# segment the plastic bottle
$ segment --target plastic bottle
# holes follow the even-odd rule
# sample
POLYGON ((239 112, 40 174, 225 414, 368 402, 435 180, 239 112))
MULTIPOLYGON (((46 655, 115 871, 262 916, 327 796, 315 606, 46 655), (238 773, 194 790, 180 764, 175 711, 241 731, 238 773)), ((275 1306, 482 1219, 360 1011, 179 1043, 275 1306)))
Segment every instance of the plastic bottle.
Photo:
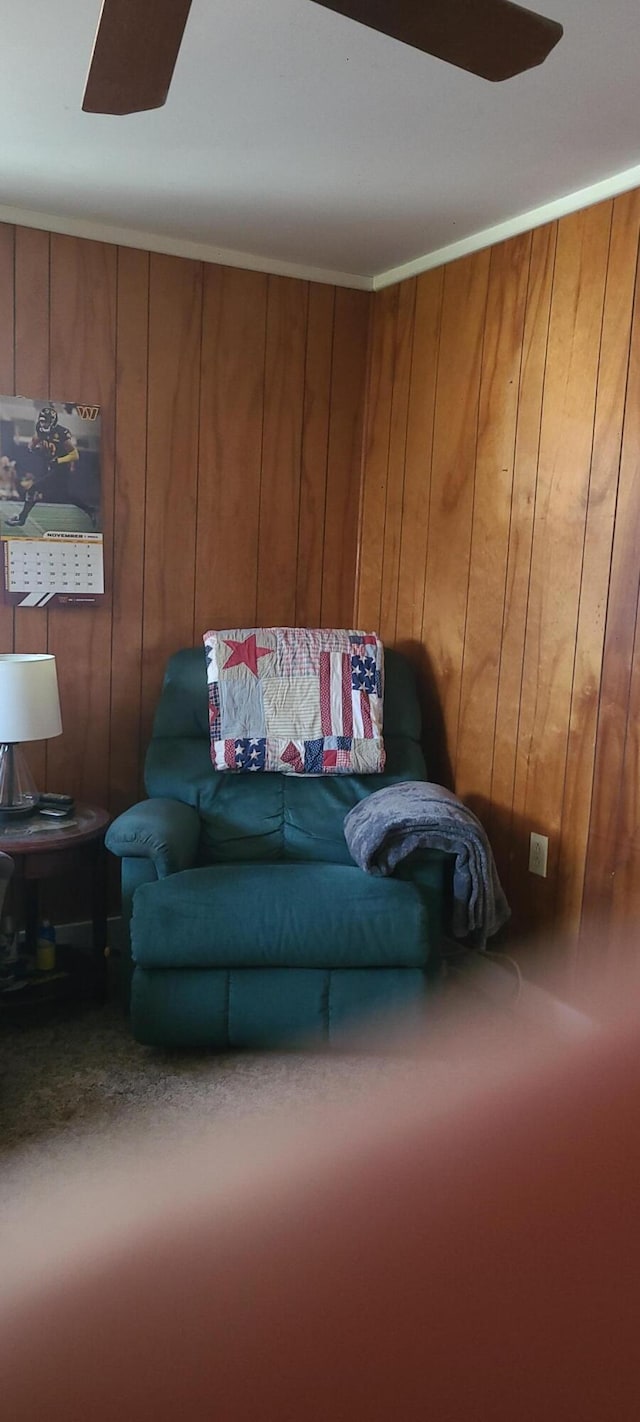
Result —
POLYGON ((36 952, 36 964, 37 970, 42 972, 54 970, 56 956, 55 951, 56 935, 54 926, 45 918, 39 927, 36 952))

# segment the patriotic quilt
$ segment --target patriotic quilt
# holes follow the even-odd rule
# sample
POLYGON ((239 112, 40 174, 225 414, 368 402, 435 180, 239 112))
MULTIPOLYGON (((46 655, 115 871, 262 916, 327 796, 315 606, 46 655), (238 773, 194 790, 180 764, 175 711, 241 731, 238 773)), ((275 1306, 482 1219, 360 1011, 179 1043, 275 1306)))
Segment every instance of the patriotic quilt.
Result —
POLYGON ((212 763, 217 771, 272 772, 305 775, 380 773, 384 768, 383 719, 384 651, 377 634, 351 630, 277 628, 208 631, 204 634, 207 668, 212 763))

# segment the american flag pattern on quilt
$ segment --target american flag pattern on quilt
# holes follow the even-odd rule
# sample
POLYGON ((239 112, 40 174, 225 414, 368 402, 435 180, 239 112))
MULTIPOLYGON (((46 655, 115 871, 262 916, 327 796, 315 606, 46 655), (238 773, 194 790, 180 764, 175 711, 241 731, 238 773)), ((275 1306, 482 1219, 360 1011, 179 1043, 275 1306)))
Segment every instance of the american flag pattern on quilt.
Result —
POLYGON ((380 773, 384 767, 383 721, 384 651, 377 634, 353 630, 278 628, 210 630, 204 634, 207 669, 212 764, 219 771, 270 772, 304 775, 380 773))

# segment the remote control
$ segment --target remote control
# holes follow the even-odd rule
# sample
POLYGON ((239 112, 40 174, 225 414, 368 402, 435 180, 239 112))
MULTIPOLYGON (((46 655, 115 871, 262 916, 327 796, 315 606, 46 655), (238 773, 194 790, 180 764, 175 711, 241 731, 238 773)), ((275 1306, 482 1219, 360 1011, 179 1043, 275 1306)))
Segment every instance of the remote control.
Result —
POLYGON ((47 806, 42 804, 38 807, 40 815, 56 818, 66 818, 72 814, 73 810, 72 805, 60 807, 47 806))
POLYGON ((72 796, 65 794, 60 794, 45 792, 40 795, 39 800, 40 807, 45 807, 53 809, 69 809, 73 807, 74 801, 72 796))

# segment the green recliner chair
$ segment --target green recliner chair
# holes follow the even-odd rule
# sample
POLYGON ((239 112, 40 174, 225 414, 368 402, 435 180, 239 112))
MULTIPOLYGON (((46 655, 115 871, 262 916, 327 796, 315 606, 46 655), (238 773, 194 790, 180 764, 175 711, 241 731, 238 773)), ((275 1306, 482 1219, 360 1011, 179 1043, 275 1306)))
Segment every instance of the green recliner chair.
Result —
POLYGON ((384 737, 388 761, 383 775, 304 776, 215 772, 210 761, 207 678, 204 649, 184 649, 170 658, 145 763, 145 784, 150 798, 123 813, 108 829, 107 847, 122 860, 123 915, 130 921, 132 1026, 136 1039, 147 1044, 225 1049, 268 1047, 334 1040, 358 1019, 425 1000, 439 977, 447 856, 435 851, 416 856, 388 879, 364 874, 351 860, 342 830, 346 812, 371 792, 396 781, 428 778, 421 746, 421 716, 413 672, 405 658, 389 650, 385 657, 384 737))

